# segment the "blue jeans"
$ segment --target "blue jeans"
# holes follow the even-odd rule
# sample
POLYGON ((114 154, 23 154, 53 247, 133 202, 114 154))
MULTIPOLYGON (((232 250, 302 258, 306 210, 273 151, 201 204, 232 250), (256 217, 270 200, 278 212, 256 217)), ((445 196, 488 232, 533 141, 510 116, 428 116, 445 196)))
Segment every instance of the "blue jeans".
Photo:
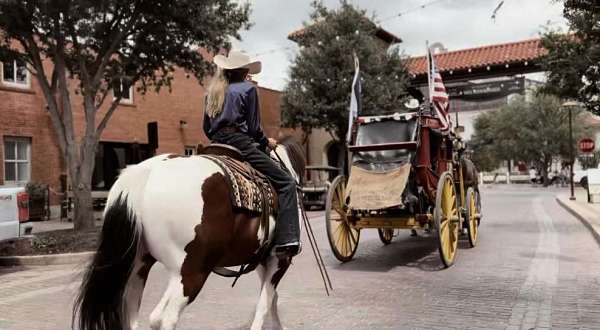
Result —
POLYGON ((275 231, 275 245, 281 245, 300 241, 299 215, 298 210, 298 200, 295 179, 289 174, 283 170, 263 151, 258 148, 258 144, 249 136, 241 132, 229 133, 218 132, 211 138, 215 142, 230 145, 240 150, 243 156, 244 160, 257 170, 267 176, 277 192, 278 198, 278 213, 275 231))

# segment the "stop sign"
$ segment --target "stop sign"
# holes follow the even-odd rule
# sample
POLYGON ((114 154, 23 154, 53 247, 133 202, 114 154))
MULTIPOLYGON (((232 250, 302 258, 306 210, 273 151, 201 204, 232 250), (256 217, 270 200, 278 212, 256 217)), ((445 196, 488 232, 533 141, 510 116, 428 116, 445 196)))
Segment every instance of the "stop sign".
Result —
POLYGON ((589 138, 584 138, 579 141, 578 145, 581 152, 588 153, 593 152, 595 148, 595 143, 593 139, 589 138))

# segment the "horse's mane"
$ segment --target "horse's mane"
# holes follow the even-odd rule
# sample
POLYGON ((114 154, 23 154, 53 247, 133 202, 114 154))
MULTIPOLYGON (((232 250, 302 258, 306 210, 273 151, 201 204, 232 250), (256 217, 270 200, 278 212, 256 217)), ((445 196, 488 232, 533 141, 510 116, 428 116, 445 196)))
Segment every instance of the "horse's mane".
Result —
POLYGON ((287 136, 278 142, 286 148, 290 161, 294 170, 300 178, 300 184, 304 183, 305 170, 306 164, 306 159, 303 147, 291 136, 287 136))

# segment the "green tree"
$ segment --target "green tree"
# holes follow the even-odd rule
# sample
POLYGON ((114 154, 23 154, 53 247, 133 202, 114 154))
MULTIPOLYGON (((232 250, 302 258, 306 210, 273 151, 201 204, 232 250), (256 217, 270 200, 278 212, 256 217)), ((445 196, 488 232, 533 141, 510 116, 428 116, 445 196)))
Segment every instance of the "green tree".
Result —
POLYGON ((497 168, 500 163, 503 159, 501 153, 496 150, 493 143, 495 139, 493 126, 495 117, 495 112, 486 112, 475 118, 474 125, 474 130, 475 132, 468 143, 468 148, 473 151, 472 158, 478 169, 482 171, 491 171, 497 168))
POLYGON ((353 7, 349 2, 342 0, 339 9, 331 10, 315 0, 312 4, 314 10, 310 17, 312 22, 304 24, 304 34, 297 41, 300 47, 299 53, 292 63, 290 70, 290 80, 284 90, 282 105, 282 114, 284 125, 294 127, 301 127, 305 132, 309 132, 314 128, 322 128, 329 132, 335 139, 343 139, 347 130, 351 85, 354 73, 353 53, 356 53, 360 63, 362 82, 362 115, 394 112, 407 96, 405 90, 408 79, 408 73, 398 50, 387 50, 382 41, 375 36, 377 26, 365 16, 365 11, 353 7))
POLYGON ((545 90, 564 99, 575 99, 585 104, 586 109, 596 114, 600 114, 600 24, 600 5, 597 0, 564 0, 564 10, 563 14, 569 25, 569 30, 567 34, 551 30, 545 33, 542 38, 542 46, 549 50, 542 62, 543 68, 548 74, 548 79, 545 90))
POLYGON ((121 99, 121 91, 134 85, 140 92, 170 87, 174 67, 184 68, 200 79, 213 69, 201 54, 200 48, 213 53, 229 46, 230 37, 239 38, 238 29, 248 27, 249 6, 227 0, 182 0, 178 1, 138 0, 128 1, 110 0, 32 0, 28 1, 0 1, 0 59, 25 61, 39 84, 47 104, 47 108, 73 188, 75 207, 74 222, 76 230, 82 230, 93 226, 91 190, 91 180, 98 141, 121 99), (74 109, 71 101, 73 93, 80 94, 83 101, 84 132, 77 137, 74 126, 74 109))
MULTIPOLYGON (((569 160, 569 109, 561 106, 560 99, 554 96, 542 94, 537 94, 527 101, 525 97, 520 97, 509 104, 496 111, 483 114, 476 118, 474 127, 475 131, 471 141, 474 161, 483 169, 488 170, 498 166, 502 160, 523 161, 533 165, 539 170, 546 183, 548 182, 548 171, 553 160, 558 157, 569 160)), ((585 113, 580 109, 573 109, 573 123, 574 141, 585 135, 589 134, 589 130, 585 127, 585 113)))

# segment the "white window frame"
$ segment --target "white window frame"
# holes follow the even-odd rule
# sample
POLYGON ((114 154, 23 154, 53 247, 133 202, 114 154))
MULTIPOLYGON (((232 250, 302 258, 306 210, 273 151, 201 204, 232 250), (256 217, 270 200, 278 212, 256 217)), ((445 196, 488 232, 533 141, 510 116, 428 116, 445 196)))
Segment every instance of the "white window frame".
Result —
MULTIPOLYGON (((129 98, 121 98, 119 102, 121 104, 133 104, 134 102, 133 84, 129 88, 129 98)), ((116 99, 115 91, 113 88, 113 100, 116 99)), ((121 81, 120 88, 122 88, 122 83, 121 81)))
POLYGON ((5 136, 2 143, 3 151, 3 172, 4 184, 11 185, 18 185, 25 184, 31 180, 31 139, 24 137, 19 137, 5 136), (26 180, 22 181, 18 180, 19 176, 19 170, 18 166, 15 166, 15 180, 8 180, 6 176, 6 167, 8 163, 14 164, 25 163, 27 164, 27 173, 26 180), (7 141, 11 141, 15 143, 15 159, 7 159, 7 153, 5 149, 7 141), (26 142, 27 147, 26 156, 26 160, 18 160, 18 147, 19 142, 26 142))
POLYGON ((6 81, 4 78, 4 64, 7 62, 0 62, 1 63, 0 70, 0 79, 2 83, 2 85, 12 87, 23 89, 29 89, 31 85, 31 76, 29 71, 27 67, 27 63, 25 63, 26 68, 25 72, 26 76, 25 83, 17 82, 17 60, 12 60, 14 73, 14 81, 6 81))
POLYGON ((196 152, 197 148, 192 146, 185 146, 184 149, 184 154, 185 156, 189 156, 196 155, 196 152))

